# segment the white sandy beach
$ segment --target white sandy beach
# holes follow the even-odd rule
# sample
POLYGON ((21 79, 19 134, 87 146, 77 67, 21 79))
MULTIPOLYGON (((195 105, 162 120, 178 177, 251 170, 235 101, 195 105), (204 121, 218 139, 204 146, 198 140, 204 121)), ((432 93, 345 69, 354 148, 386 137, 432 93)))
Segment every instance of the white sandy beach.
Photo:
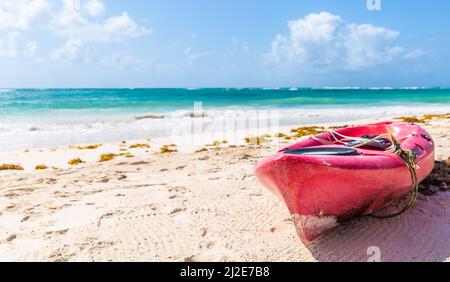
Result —
MULTIPOLYGON (((171 143, 167 139, 137 140, 105 144, 95 149, 83 149, 65 146, 0 153, 0 163, 21 165, 24 171, 0 171, 0 261, 364 261, 368 259, 367 249, 371 246, 379 247, 382 261, 450 261, 450 191, 440 191, 430 196, 421 195, 413 208, 396 218, 380 220, 368 217, 358 218, 340 226, 308 246, 304 245, 298 238, 286 207, 277 197, 261 187, 252 172, 257 160, 273 153, 280 145, 273 137, 260 145, 216 144, 200 152, 178 152, 160 153, 160 146, 171 143), (116 154, 111 161, 98 162, 99 155, 109 153, 116 154), (69 165, 68 160, 79 158, 85 162, 75 166, 69 165), (132 148, 132 144, 147 144, 150 148, 132 148), (47 165, 47 170, 35 170, 35 165, 47 165)), ((436 159, 448 167, 450 155, 450 125, 447 119, 432 119, 425 127, 434 138, 436 145, 436 159)), ((293 139, 281 141, 284 146, 297 141, 293 139)), ((291 126, 281 129, 287 134, 291 126)))

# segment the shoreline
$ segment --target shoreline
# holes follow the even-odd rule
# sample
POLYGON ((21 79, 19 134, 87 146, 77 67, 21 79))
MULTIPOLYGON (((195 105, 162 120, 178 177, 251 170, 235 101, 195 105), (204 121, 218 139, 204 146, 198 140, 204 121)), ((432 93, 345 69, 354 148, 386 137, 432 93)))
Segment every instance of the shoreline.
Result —
POLYGON ((276 122, 282 127, 340 123, 380 119, 388 117, 408 115, 439 114, 450 112, 450 107, 434 105, 411 106, 358 107, 354 105, 349 108, 330 107, 326 108, 315 107, 291 108, 250 108, 238 109, 234 108, 208 109, 188 109, 162 114, 145 112, 141 113, 124 113, 117 115, 113 113, 107 114, 98 113, 92 117, 88 113, 64 112, 41 116, 41 115, 27 117, 23 116, 17 117, 13 115, 0 118, 0 152, 30 149, 42 149, 67 145, 74 145, 119 142, 123 140, 162 139, 170 137, 174 128, 178 128, 182 125, 202 123, 206 127, 219 127, 213 131, 222 131, 221 126, 226 120, 237 125, 251 123, 257 120, 261 122, 265 119, 276 122))
MULTIPOLYGON (((258 135, 261 141, 254 144, 222 144, 200 145, 195 152, 172 152, 179 146, 167 146, 165 153, 160 152, 163 145, 171 145, 171 139, 138 140, 105 144, 88 148, 70 148, 66 146, 17 152, 23 159, 24 171, 0 171, 0 261, 265 261, 367 261, 367 247, 378 246, 381 250, 382 261, 450 261, 448 242, 450 234, 450 191, 437 191, 433 196, 421 195, 412 209, 399 217, 382 221, 367 217, 355 219, 339 227, 310 245, 304 246, 298 238, 288 212, 283 202, 259 185, 253 174, 254 164, 263 157, 272 154, 278 147, 296 143, 297 138, 280 138, 280 142, 258 135), (64 165, 77 155, 85 162, 74 166, 64 165), (36 171, 34 167, 42 162, 48 169, 36 171), (98 162, 103 153, 106 161, 98 162), (125 154, 118 156, 109 154, 125 154)), ((450 125, 447 118, 433 117, 421 124, 433 137, 436 143, 436 159, 447 168, 450 157, 450 125)), ((364 121, 320 124, 316 126, 339 126, 378 121, 382 119, 372 119, 364 121)), ((293 126, 280 127, 280 132, 291 135, 293 126)), ((20 163, 13 154, 9 151, 11 163, 20 163)), ((8 153, 0 153, 0 161, 4 164, 8 153)))
MULTIPOLYGON (((34 148, 20 150, 4 151, 0 151, 0 160, 4 163, 17 165, 23 167, 25 171, 33 171, 36 166, 43 164, 50 168, 54 167, 58 169, 66 169, 75 167, 68 164, 69 161, 78 158, 82 159, 84 164, 97 162, 102 154, 116 154, 129 153, 136 157, 142 157, 150 153, 152 154, 160 152, 160 148, 166 145, 176 144, 178 148, 186 139, 182 137, 178 141, 174 141, 172 137, 161 137, 157 138, 124 140, 118 142, 92 143, 71 144, 58 146, 34 148), (143 145, 136 148, 130 148, 131 145, 143 145), (84 148, 84 147, 94 146, 96 148, 84 148)), ((187 153, 192 153, 218 141, 225 140, 228 142, 219 147, 222 148, 234 145, 246 145, 245 139, 267 134, 273 135, 278 133, 282 133, 288 135, 292 129, 299 127, 294 125, 284 125, 272 129, 266 128, 250 129, 238 131, 232 131, 231 133, 221 132, 214 132, 213 137, 207 134, 203 135, 200 142, 191 146, 187 146, 183 148, 182 152, 187 153), (239 135, 241 138, 234 138, 239 135)), ((356 120, 349 122, 340 122, 318 123, 313 125, 326 128, 332 126, 342 126, 351 124, 377 122, 390 119, 379 118, 374 119, 366 119, 356 120)), ((280 144, 285 145, 289 143, 281 140, 280 144)), ((295 139, 290 141, 295 143, 295 139)), ((125 155, 117 157, 127 157, 125 155)), ((208 146, 211 147, 217 147, 219 146, 208 146)), ((307 127, 311 125, 304 125, 307 127)))
MULTIPOLYGON (((116 154, 118 158, 142 157, 148 154, 154 154, 160 152, 163 146, 175 144, 178 151, 185 153, 193 153, 206 147, 217 147, 219 146, 207 146, 225 140, 227 142, 220 147, 222 148, 234 145, 247 145, 246 138, 252 138, 266 134, 273 135, 281 133, 289 136, 291 129, 300 127, 293 125, 283 125, 272 128, 264 128, 240 130, 234 130, 230 132, 219 131, 212 134, 205 134, 200 137, 200 142, 183 147, 183 142, 191 142, 185 137, 180 137, 175 140, 171 137, 160 137, 156 138, 124 140, 116 142, 82 143, 47 147, 25 148, 22 150, 0 151, 0 159, 3 164, 9 164, 23 167, 25 171, 34 171, 36 166, 44 165, 49 168, 62 169, 74 168, 75 166, 67 164, 71 160, 79 158, 83 161, 80 165, 97 162, 102 154, 116 154), (135 148, 129 148, 134 145, 142 145, 135 148), (92 145, 96 148, 87 148, 92 145)), ((316 126, 327 128, 329 127, 378 122, 386 120, 395 120, 395 117, 383 118, 361 119, 343 122, 329 122, 304 125, 305 127, 316 126)), ((282 146, 290 144, 281 138, 280 144, 282 146)), ((290 143, 294 143, 296 139, 290 139, 290 143)))

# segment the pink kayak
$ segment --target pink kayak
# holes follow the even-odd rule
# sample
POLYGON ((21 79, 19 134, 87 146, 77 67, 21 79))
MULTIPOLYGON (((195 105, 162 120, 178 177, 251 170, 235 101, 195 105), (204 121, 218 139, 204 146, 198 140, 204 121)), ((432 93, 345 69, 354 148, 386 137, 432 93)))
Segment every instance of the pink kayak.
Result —
POLYGON ((344 128, 317 135, 285 148, 259 162, 255 170, 258 180, 266 187, 281 197, 285 202, 294 219, 298 234, 304 242, 310 242, 323 233, 335 227, 342 222, 356 216, 370 214, 392 202, 404 198, 411 190, 413 185, 410 171, 404 161, 396 154, 387 150, 393 143, 386 133, 391 132, 403 150, 412 150, 416 157, 416 165, 415 169, 418 182, 422 181, 432 170, 434 165, 434 144, 430 135, 418 125, 401 122, 382 122, 360 126, 344 128))

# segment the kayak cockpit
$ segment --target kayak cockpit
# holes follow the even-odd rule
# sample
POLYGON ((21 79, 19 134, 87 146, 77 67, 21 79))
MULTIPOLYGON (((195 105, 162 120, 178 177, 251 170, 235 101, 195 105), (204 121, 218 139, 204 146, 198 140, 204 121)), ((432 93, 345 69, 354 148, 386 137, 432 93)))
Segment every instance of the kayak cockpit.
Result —
POLYGON ((361 154, 357 150, 353 148, 339 147, 333 147, 322 146, 318 147, 314 147, 302 148, 291 150, 286 150, 282 153, 287 154, 294 155, 317 156, 323 155, 342 156, 350 156, 357 155, 361 154))

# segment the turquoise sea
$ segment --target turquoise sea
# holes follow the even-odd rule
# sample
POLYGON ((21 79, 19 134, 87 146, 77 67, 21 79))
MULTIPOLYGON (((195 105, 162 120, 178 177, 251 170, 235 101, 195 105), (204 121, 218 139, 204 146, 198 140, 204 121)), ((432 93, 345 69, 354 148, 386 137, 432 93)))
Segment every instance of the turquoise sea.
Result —
POLYGON ((308 124, 322 122, 342 121, 377 117, 427 113, 439 113, 450 112, 450 88, 425 88, 411 87, 407 88, 264 88, 150 89, 0 89, 0 150, 6 150, 76 143, 118 141, 123 139, 144 138, 169 135, 171 128, 182 120, 196 118, 192 113, 195 102, 202 102, 202 118, 209 119, 230 115, 230 111, 236 111, 239 118, 251 118, 255 110, 278 110, 281 124, 308 124), (141 118, 146 116, 154 118, 141 118))

